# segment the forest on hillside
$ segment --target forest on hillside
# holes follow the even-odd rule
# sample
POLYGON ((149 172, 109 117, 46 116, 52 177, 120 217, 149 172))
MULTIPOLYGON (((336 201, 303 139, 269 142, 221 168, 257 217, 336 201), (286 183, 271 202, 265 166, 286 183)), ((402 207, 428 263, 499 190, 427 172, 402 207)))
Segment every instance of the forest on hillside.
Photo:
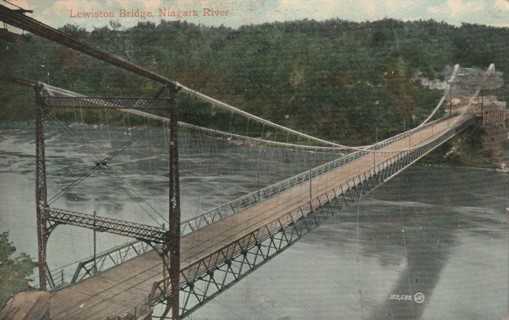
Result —
MULTIPOLYGON (((274 122, 326 139, 352 144, 366 143, 389 136, 420 123, 435 106, 443 92, 426 88, 412 78, 418 72, 429 79, 445 79, 444 69, 458 63, 463 67, 487 68, 490 63, 495 63, 498 71, 509 70, 509 29, 470 24, 453 26, 443 22, 427 21, 404 22, 391 19, 359 23, 340 20, 316 21, 308 20, 245 26, 236 29, 196 25, 178 21, 154 23, 142 22, 132 28, 125 28, 117 22, 110 22, 109 26, 88 31, 75 25, 65 25, 61 30, 192 88, 274 122)), ((159 84, 149 81, 30 34, 27 42, 11 43, 0 39, 0 73, 47 83, 84 94, 96 96, 134 96, 151 97, 160 90, 159 84)), ((28 89, 2 82, 0 93, 0 120, 28 120, 33 118, 33 93, 28 89)), ((508 93, 505 87, 494 93, 502 100, 507 100, 508 93)), ((186 104, 198 102, 180 101, 180 108, 186 108, 186 104)))

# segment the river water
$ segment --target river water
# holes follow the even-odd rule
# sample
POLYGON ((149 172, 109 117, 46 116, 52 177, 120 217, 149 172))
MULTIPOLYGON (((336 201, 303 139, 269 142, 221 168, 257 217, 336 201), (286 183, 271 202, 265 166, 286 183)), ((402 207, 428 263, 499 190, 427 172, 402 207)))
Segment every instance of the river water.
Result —
MULTIPOLYGON (((507 174, 485 170, 423 166, 417 164, 323 225, 276 258, 191 315, 190 319, 420 319, 505 319, 508 313, 509 297, 509 224, 505 208, 509 206, 509 186, 507 174)), ((224 154, 225 150, 199 147, 181 152, 183 218, 189 218, 207 209, 329 159, 326 155, 299 162, 301 155, 279 151, 256 153, 240 147, 224 157, 225 164, 221 165, 218 156, 224 154), (206 153, 216 153, 213 158, 206 153)), ((97 209, 98 214, 149 224, 165 223, 157 214, 168 209, 164 175, 147 175, 148 166, 151 172, 160 171, 157 161, 135 166, 128 160, 134 157, 137 149, 132 148, 131 153, 116 164, 117 171, 112 175, 95 174, 93 182, 75 187, 54 202, 54 206, 89 213, 97 209), (115 188, 115 182, 130 180, 128 189, 115 188), (139 214, 142 207, 149 212, 139 214)), ((8 231, 18 251, 37 257, 34 199, 34 133, 32 125, 0 123, 0 232, 8 231)), ((55 194, 62 186, 83 174, 82 168, 70 165, 70 161, 82 161, 88 153, 81 144, 50 133, 47 138, 49 147, 48 162, 48 187, 50 195, 55 194)), ((92 231, 60 225, 51 235, 48 247, 49 269, 54 269, 88 256, 93 252, 92 231)), ((127 238, 98 233, 98 252, 123 243, 127 238)))

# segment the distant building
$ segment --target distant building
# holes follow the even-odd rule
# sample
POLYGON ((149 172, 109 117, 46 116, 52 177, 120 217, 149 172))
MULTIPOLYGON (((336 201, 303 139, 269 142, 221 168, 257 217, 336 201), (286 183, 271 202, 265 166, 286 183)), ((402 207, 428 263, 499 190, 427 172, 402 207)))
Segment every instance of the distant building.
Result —
POLYGON ((501 125, 505 127, 506 109, 507 103, 505 102, 489 99, 483 99, 482 106, 482 119, 484 125, 501 125))

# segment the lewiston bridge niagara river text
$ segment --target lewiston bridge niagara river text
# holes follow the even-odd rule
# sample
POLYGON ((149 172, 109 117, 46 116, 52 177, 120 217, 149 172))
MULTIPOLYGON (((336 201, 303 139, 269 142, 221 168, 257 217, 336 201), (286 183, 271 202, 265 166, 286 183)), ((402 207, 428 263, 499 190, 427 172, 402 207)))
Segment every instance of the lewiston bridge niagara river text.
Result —
POLYGON ((226 17, 232 13, 228 10, 217 10, 213 8, 203 8, 200 10, 175 10, 162 8, 156 11, 135 9, 120 9, 117 11, 87 11, 71 10, 69 11, 70 17, 79 19, 88 18, 137 18, 141 20, 149 18, 168 18, 181 19, 189 17, 226 17))

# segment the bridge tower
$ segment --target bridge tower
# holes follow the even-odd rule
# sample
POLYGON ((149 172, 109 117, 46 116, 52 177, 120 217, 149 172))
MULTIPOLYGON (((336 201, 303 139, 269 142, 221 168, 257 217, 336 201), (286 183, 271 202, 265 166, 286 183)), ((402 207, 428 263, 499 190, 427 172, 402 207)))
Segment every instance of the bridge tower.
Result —
MULTIPOLYGON (((178 90, 173 86, 168 86, 169 92, 169 98, 138 99, 134 98, 89 98, 76 96, 66 97, 47 97, 41 93, 45 86, 33 84, 36 97, 36 188, 35 192, 36 204, 36 217, 38 244, 39 286, 40 290, 46 291, 53 281, 46 262, 47 252, 47 245, 50 234, 57 225, 64 224, 72 225, 135 238, 145 242, 154 248, 160 245, 160 249, 156 249, 162 259, 164 280, 161 287, 162 299, 166 300, 166 308, 162 317, 170 316, 174 320, 180 319, 180 248, 181 226, 178 146, 176 108, 176 95, 178 90), (167 118, 157 117, 168 123, 167 130, 169 165, 168 170, 169 182, 169 208, 168 217, 169 225, 167 229, 106 218, 94 215, 90 215, 53 208, 48 200, 46 169, 45 137, 44 122, 46 109, 81 107, 92 109, 99 109, 114 106, 120 112, 124 111, 133 112, 133 110, 123 104, 142 109, 164 109, 167 113, 167 118)), ((147 301, 147 308, 153 307, 156 301, 147 301)), ((137 114, 149 117, 150 113, 138 112, 137 114)), ((98 273, 95 267, 90 276, 98 273)), ((100 167, 106 160, 95 165, 100 167)), ((149 317, 151 313, 142 315, 149 317)))
POLYGON ((180 289, 180 238, 181 232, 180 228, 181 224, 180 199, 179 173, 178 158, 178 147, 176 109, 176 99, 177 87, 169 86, 170 95, 168 108, 169 124, 169 137, 170 141, 169 151, 170 155, 169 176, 169 229, 165 240, 163 244, 163 259, 169 258, 170 297, 168 298, 167 311, 171 308, 171 315, 173 320, 180 320, 180 308, 179 303, 180 299, 179 295, 180 289))
POLYGON ((47 243, 49 235, 48 229, 47 206, 47 192, 46 177, 45 154, 44 131, 44 109, 43 100, 41 95, 42 87, 38 86, 34 87, 36 98, 36 182, 36 188, 35 192, 36 208, 37 233, 38 245, 38 256, 39 284, 40 290, 47 291, 47 268, 46 255, 47 243))

